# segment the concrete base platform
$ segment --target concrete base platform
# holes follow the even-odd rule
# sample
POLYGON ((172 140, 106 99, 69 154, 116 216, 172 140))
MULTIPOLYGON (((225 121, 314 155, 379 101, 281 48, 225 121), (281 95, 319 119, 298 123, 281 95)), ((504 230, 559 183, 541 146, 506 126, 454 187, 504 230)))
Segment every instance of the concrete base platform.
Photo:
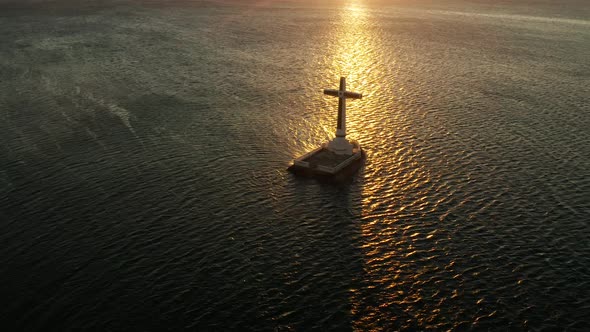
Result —
POLYGON ((287 169, 291 172, 297 175, 316 178, 322 180, 335 181, 339 182, 348 179, 358 171, 365 159, 365 154, 358 143, 353 141, 353 153, 349 155, 338 154, 330 150, 326 144, 294 160, 293 164, 287 169))

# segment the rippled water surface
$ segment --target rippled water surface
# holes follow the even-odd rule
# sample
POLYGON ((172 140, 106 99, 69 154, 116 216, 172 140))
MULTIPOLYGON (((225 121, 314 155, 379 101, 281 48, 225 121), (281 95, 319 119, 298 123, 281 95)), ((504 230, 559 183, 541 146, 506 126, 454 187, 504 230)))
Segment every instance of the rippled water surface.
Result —
POLYGON ((423 3, 348 1, 333 3, 254 1, 244 4, 189 2, 120 2, 88 7, 73 5, 0 5, 0 321, 12 330, 200 330, 371 330, 482 329, 487 330, 590 329, 590 14, 583 0, 559 5, 538 1, 491 5, 480 2, 423 3), (337 88, 339 76, 346 76, 349 89, 365 94, 362 100, 349 101, 348 135, 358 140, 369 154, 365 165, 350 182, 333 186, 295 177, 285 171, 291 160, 334 136, 337 101, 320 93, 322 88, 337 88))

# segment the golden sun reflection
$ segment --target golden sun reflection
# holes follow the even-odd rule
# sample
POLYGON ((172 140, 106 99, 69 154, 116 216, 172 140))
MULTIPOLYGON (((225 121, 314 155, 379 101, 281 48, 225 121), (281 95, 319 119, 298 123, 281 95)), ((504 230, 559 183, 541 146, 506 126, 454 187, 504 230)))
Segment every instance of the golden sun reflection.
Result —
POLYGON ((356 18, 361 17, 366 15, 366 13, 367 9, 358 1, 352 1, 346 5, 345 10, 346 11, 350 13, 348 14, 356 18))
MULTIPOLYGON (((399 51, 394 45, 406 41, 395 33, 382 19, 390 19, 377 8, 368 6, 363 0, 350 0, 341 6, 330 20, 312 75, 323 81, 314 83, 333 89, 339 77, 346 77, 347 90, 362 93, 364 98, 347 103, 347 138, 359 141, 367 155, 365 165, 357 177, 361 196, 354 203, 355 213, 359 211, 361 220, 358 224, 359 237, 354 245, 358 248, 363 271, 358 280, 358 286, 350 289, 349 297, 353 330, 379 331, 435 327, 432 322, 441 321, 448 313, 425 305, 425 299, 445 298, 446 293, 440 291, 427 276, 437 274, 441 267, 431 260, 441 249, 437 241, 444 241, 435 224, 429 225, 412 223, 413 218, 431 213, 437 206, 428 199, 437 196, 431 184, 438 176, 423 159, 420 145, 408 144, 407 136, 414 135, 412 111, 420 108, 419 104, 408 91, 407 73, 402 68, 414 54, 405 54, 402 46, 399 51)), ((322 109, 328 110, 314 126, 332 134, 336 119, 333 99, 322 98, 319 103, 322 109)), ((408 71, 414 68, 408 65, 408 71)))
POLYGON ((359 79, 370 61, 369 31, 366 31, 368 22, 366 8, 362 7, 358 2, 353 2, 345 7, 340 16, 340 29, 338 29, 337 44, 332 48, 335 52, 332 57, 333 61, 332 65, 333 69, 343 76, 347 77, 347 81, 359 83, 359 79))
POLYGON ((379 47, 376 43, 376 38, 371 29, 371 21, 370 12, 363 1, 354 0, 345 4, 339 14, 330 37, 329 50, 326 55, 327 65, 329 71, 326 76, 329 81, 325 83, 333 86, 333 81, 339 77, 346 77, 349 90, 363 93, 363 100, 352 102, 348 105, 348 112, 347 120, 349 124, 347 128, 349 137, 353 139, 360 139, 360 128, 364 124, 360 121, 364 112, 363 109, 370 105, 370 100, 376 89, 375 84, 378 80, 376 67, 379 47))
MULTIPOLYGON (((408 292, 407 287, 423 272, 419 267, 400 262, 398 255, 406 255, 406 262, 410 262, 419 255, 414 243, 420 236, 415 229, 402 227, 397 222, 407 216, 406 205, 391 203, 403 198, 404 189, 396 179, 430 179, 427 173, 418 175, 414 172, 426 172, 416 164, 408 174, 395 173, 392 177, 384 177, 385 168, 403 170, 409 154, 414 153, 395 139, 405 129, 399 126, 391 94, 394 89, 403 89, 395 80, 396 59, 389 53, 385 54, 381 32, 373 23, 377 18, 372 16, 376 13, 361 0, 347 2, 341 9, 329 36, 325 58, 327 86, 331 86, 339 76, 347 77, 348 90, 363 93, 363 99, 348 104, 347 122, 349 123, 347 137, 358 140, 368 154, 362 177, 360 204, 361 209, 360 238, 359 248, 362 253, 363 274, 361 278, 363 286, 350 290, 351 312, 354 330, 391 330, 404 325, 406 321, 414 319, 425 320, 423 310, 412 311, 402 318, 399 311, 421 302, 426 293, 418 288, 408 292)), ((418 187, 420 182, 409 184, 418 187)))
MULTIPOLYGON (((374 137, 378 137, 381 126, 377 94, 381 94, 379 83, 383 79, 379 77, 381 58, 381 47, 378 33, 373 30, 371 12, 362 1, 352 1, 342 7, 337 27, 331 37, 332 42, 329 67, 333 71, 329 74, 331 81, 340 76, 346 77, 349 84, 349 90, 363 93, 363 100, 350 102, 347 120, 349 124, 347 137, 359 140, 360 144, 374 143, 374 137)), ((375 322, 383 320, 395 320, 395 317, 390 317, 388 308, 396 305, 395 296, 389 294, 396 289, 381 289, 385 284, 395 288, 396 283, 382 280, 384 263, 390 261, 380 250, 384 242, 394 245, 392 234, 379 233, 379 218, 359 224, 362 237, 361 249, 363 253, 364 283, 380 289, 372 289, 368 290, 358 289, 351 290, 350 299, 354 330, 379 329, 375 322)), ((379 208, 374 201, 366 198, 376 196, 372 192, 381 190, 382 183, 377 183, 374 189, 366 181, 362 189, 362 215, 374 215, 379 208)), ((385 157, 376 152, 369 156, 371 163, 378 164, 385 157)), ((398 266, 388 266, 397 271, 403 270, 398 266)))

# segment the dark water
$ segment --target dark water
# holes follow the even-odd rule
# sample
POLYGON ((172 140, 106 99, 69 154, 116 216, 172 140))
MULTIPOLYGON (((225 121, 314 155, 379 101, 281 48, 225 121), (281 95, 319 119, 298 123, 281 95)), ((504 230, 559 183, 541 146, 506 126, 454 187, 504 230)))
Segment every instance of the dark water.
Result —
POLYGON ((229 330, 449 330, 590 330, 590 10, 586 1, 495 3, 480 1, 439 3, 369 2, 360 0, 318 4, 253 1, 243 4, 191 2, 121 2, 82 6, 78 4, 0 5, 0 322, 5 330, 229 330), (336 101, 321 95, 321 89, 337 87, 339 75, 347 76, 349 89, 364 93, 364 100, 349 102, 349 135, 361 142, 369 155, 366 164, 351 182, 333 186, 296 178, 285 171, 292 159, 332 137, 336 121, 336 101))

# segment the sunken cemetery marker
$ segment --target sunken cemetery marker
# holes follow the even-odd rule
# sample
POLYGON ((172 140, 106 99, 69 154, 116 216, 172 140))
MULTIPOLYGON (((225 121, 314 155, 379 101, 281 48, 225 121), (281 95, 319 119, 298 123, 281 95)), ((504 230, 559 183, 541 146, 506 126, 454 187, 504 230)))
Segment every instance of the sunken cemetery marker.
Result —
POLYGON ((340 86, 338 90, 328 89, 324 89, 324 94, 332 96, 338 97, 338 111, 336 137, 330 141, 294 160, 288 170, 298 175, 334 180, 343 180, 353 175, 360 167, 364 158, 364 154, 358 142, 353 140, 346 140, 346 99, 361 99, 363 94, 346 91, 346 82, 344 77, 340 77, 340 86))

